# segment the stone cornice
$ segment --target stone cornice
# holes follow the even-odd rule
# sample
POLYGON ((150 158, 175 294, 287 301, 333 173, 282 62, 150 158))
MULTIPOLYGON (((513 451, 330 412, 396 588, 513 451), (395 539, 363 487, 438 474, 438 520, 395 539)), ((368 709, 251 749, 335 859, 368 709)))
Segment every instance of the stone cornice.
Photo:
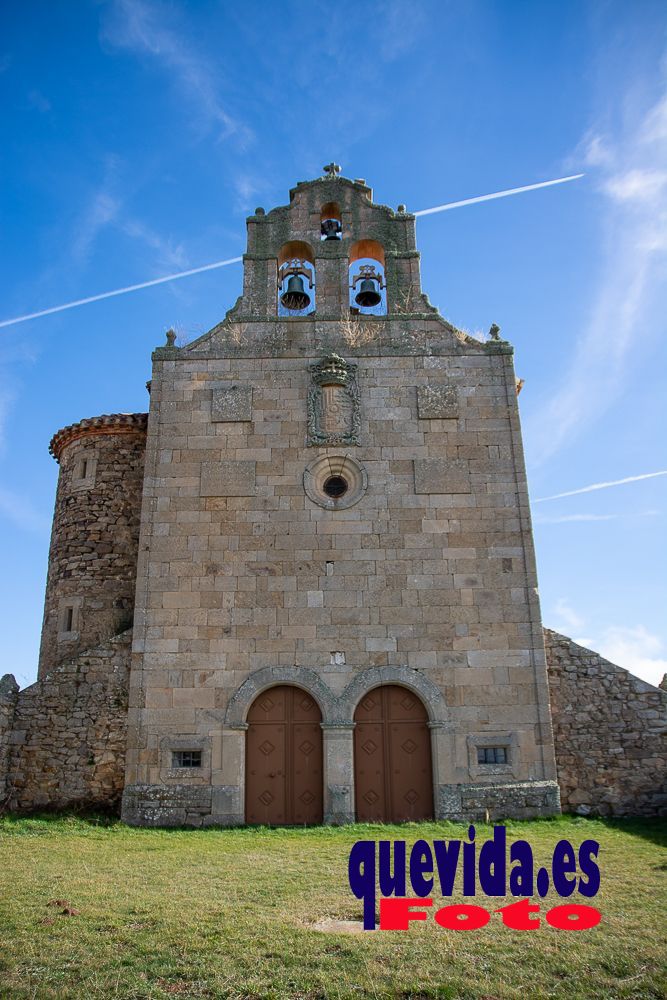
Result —
POLYGON ((121 413, 119 414, 106 414, 84 419, 74 424, 66 426, 55 433, 49 445, 49 453, 59 462, 63 449, 73 441, 79 438, 97 436, 103 434, 109 434, 146 433, 148 413, 121 413))

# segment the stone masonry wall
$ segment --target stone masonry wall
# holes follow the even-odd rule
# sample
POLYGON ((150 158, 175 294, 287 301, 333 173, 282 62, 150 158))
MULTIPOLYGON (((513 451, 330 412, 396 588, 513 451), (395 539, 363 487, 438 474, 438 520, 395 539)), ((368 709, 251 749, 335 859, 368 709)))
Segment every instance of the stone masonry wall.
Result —
POLYGON ((557 768, 563 810, 602 815, 665 815, 667 811, 667 694, 558 633, 545 629, 545 637, 557 768))
POLYGON ((131 638, 131 631, 127 631, 59 666, 17 695, 9 675, 0 680, 0 768, 2 764, 3 735, 9 747, 3 805, 13 811, 25 812, 41 808, 78 807, 112 809, 116 807, 123 789, 127 722, 127 699, 131 638), (13 722, 11 716, 10 701, 14 703, 13 722), (1 697, 5 690, 10 697, 1 697))
POLYGON ((550 782, 548 807, 535 803, 534 813, 558 811, 548 689, 511 345, 494 337, 486 344, 453 329, 421 294, 413 216, 374 204, 364 183, 318 179, 291 190, 290 203, 249 219, 243 295, 222 323, 192 343, 177 349, 171 340, 154 354, 137 581, 124 818, 144 822, 136 804, 167 785, 181 790, 168 802, 175 822, 191 807, 184 790, 209 787, 212 822, 243 822, 245 785, 244 720, 229 721, 230 705, 246 683, 254 686, 258 677, 299 684, 316 698, 310 675, 346 710, 329 718, 324 753, 324 815, 354 817, 353 711, 365 692, 397 675, 423 699, 432 727, 435 815, 461 815, 462 786, 481 785, 497 798, 499 785, 512 786, 510 809, 538 783, 550 782), (316 312, 302 317, 277 314, 277 265, 294 241, 305 244, 316 270, 316 312), (387 315, 355 315, 349 304, 349 262, 367 240, 376 241, 386 263, 387 315), (321 206, 331 201, 341 206, 342 240, 320 241, 321 206), (207 765, 186 774, 171 766, 178 745, 201 750, 207 765), (477 765, 479 745, 506 747, 507 761, 490 771, 477 765), (343 471, 346 493, 331 503, 325 491, 326 476, 343 471))
MULTIPOLYGON (((551 780, 556 791, 545 666, 520 447, 511 359, 472 347, 467 357, 452 344, 441 356, 373 358, 356 353, 361 410, 359 447, 332 447, 325 453, 335 462, 347 455, 367 472, 367 489, 357 504, 343 510, 327 509, 311 500, 303 483, 307 467, 324 452, 306 445, 310 367, 319 355, 241 358, 172 356, 155 359, 138 577, 127 786, 200 783, 205 775, 170 775, 172 741, 187 738, 210 751, 209 785, 243 794, 242 738, 223 729, 228 701, 251 674, 268 668, 312 669, 338 696, 359 672, 404 666, 433 684, 448 703, 444 729, 436 731, 438 785, 499 784, 500 776, 477 775, 473 739, 500 739, 512 749, 502 780, 512 783, 551 780), (251 419, 215 420, 212 403, 216 393, 251 390, 251 419), (449 388, 457 401, 457 417, 420 417, 419 388, 449 388), (239 739, 239 754, 223 751, 223 742, 239 739)), ((343 775, 330 785, 353 786, 343 775)))

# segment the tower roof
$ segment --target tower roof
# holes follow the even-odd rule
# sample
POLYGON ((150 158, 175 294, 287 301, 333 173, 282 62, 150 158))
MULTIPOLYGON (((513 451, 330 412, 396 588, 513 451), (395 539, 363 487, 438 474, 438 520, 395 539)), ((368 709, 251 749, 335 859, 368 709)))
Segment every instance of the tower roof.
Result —
POLYGON ((148 413, 121 413, 119 414, 105 414, 85 419, 56 431, 49 444, 49 453, 59 462, 63 449, 77 438, 97 436, 103 434, 146 433, 148 413))

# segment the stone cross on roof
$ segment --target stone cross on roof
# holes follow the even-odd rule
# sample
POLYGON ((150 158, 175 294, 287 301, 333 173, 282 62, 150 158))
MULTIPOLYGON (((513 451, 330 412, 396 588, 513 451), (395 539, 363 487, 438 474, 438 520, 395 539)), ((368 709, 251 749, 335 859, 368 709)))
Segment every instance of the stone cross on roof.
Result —
POLYGON ((330 179, 334 179, 341 171, 341 167, 337 164, 332 161, 332 162, 324 166, 323 169, 325 173, 330 179))

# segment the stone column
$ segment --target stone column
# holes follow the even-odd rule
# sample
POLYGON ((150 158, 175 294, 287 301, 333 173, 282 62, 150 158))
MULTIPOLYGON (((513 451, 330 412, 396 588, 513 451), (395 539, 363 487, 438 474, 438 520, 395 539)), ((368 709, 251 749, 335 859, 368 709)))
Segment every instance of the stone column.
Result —
POLYGON ((347 260, 339 257, 317 256, 316 261, 316 308, 318 313, 333 316, 341 315, 345 310, 349 315, 348 296, 347 260))
POLYGON ((454 783, 455 767, 455 745, 453 727, 451 723, 438 721, 427 723, 431 733, 431 743, 433 778, 434 810, 435 820, 454 818, 454 814, 460 814, 460 794, 457 799, 456 787, 454 783))
POLYGON ((354 766, 353 735, 355 723, 343 723, 321 724, 323 732, 323 776, 324 798, 324 823, 334 825, 353 823, 355 819, 354 796, 354 766))
POLYGON ((245 824, 245 767, 247 722, 225 726, 222 730, 222 766, 219 774, 220 784, 214 783, 212 790, 212 805, 210 817, 205 817, 204 825, 238 826, 245 824))
POLYGON ((410 313, 418 312, 422 308, 420 300, 421 292, 419 269, 419 255, 416 251, 399 253, 394 251, 389 251, 385 246, 385 277, 387 285, 387 310, 390 315, 397 312, 410 313))

